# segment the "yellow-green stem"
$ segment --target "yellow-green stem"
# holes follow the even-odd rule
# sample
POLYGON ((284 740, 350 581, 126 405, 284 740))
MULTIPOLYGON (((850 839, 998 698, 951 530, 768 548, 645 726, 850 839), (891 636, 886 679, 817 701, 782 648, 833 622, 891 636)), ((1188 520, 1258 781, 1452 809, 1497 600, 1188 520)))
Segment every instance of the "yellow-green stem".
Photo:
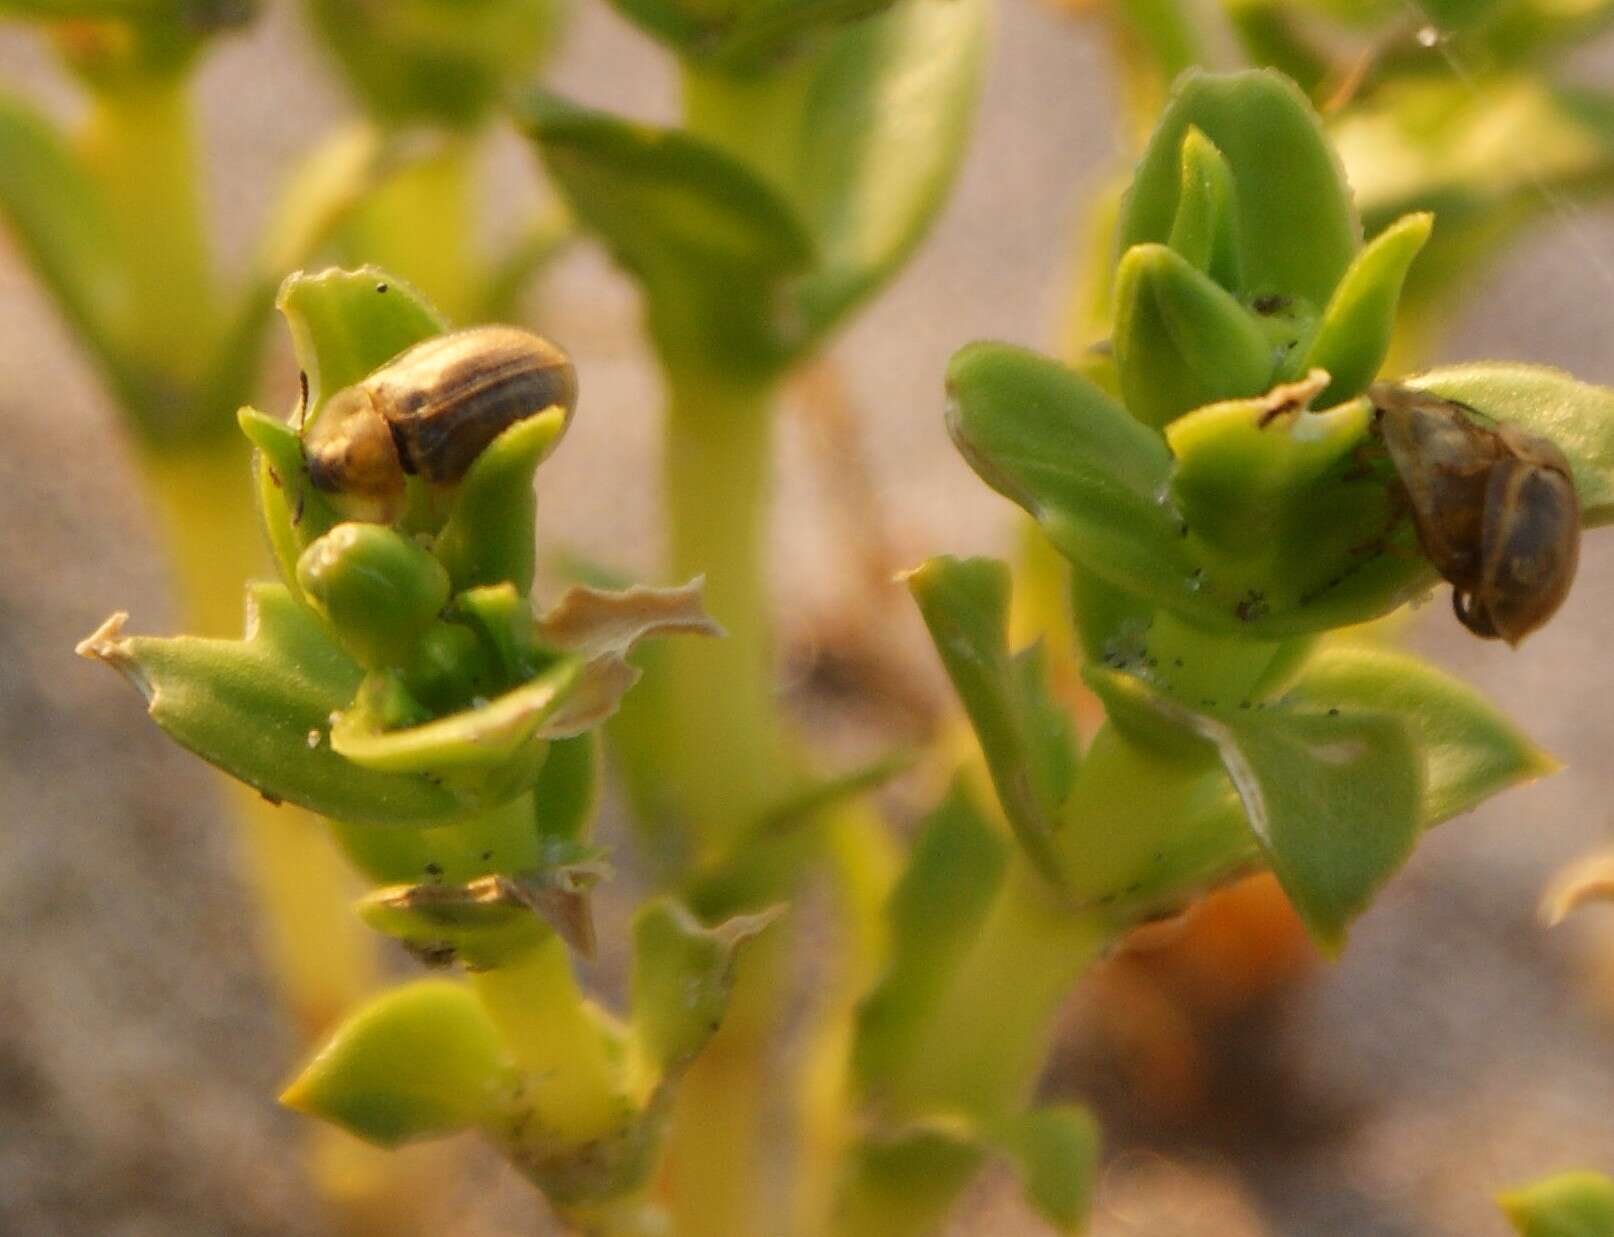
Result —
MULTIPOLYGON (((173 402, 182 398, 184 384, 200 376, 210 361, 218 323, 199 181, 188 77, 162 75, 125 80, 96 94, 79 137, 83 158, 105 193, 125 275, 126 299, 115 328, 124 352, 140 365, 163 376, 173 402)), ((173 408, 130 409, 144 424, 172 414, 173 408)), ((218 411, 221 425, 235 410, 218 411)))
POLYGON ((585 1142, 620 1125, 628 1110, 619 1071, 613 1067, 602 1032, 602 1015, 586 1001, 577 983, 565 943, 548 932, 533 948, 502 965, 471 975, 473 985, 519 1067, 533 1079, 528 1097, 534 1115, 546 1136, 585 1142))
POLYGON ((1042 1066, 1059 1008, 1078 977, 1092 961, 1108 934, 1099 919, 1059 903, 1047 883, 1024 862, 1016 860, 969 956, 961 967, 943 1003, 926 1025, 921 1050, 915 1053, 905 1074, 892 1082, 890 1093, 898 1104, 913 1111, 960 1111, 978 1118, 999 1117, 1029 1097, 1042 1066))
MULTIPOLYGON (((894 1115, 920 1120, 961 1117, 982 1133, 1029 1101, 1042 1069, 1060 1009, 1071 988, 1104 943, 1109 930, 1094 917, 1056 902, 1046 883, 1025 861, 1015 860, 970 956, 964 961, 904 1073, 887 1081, 894 1115)), ((890 1178, 878 1171, 857 1171, 856 1162, 848 1161, 829 1233, 837 1237, 916 1237, 933 1231, 972 1177, 980 1161, 980 1152, 962 1141, 946 1152, 934 1154, 923 1174, 890 1178)))
POLYGON ((781 1237, 788 1221, 769 1180, 772 1164, 765 1150, 780 1143, 777 1130, 770 1133, 766 1119, 779 1096, 774 1070, 785 987, 790 921, 775 923, 741 955, 723 1023, 681 1080, 668 1131, 666 1168, 675 1233, 682 1237, 781 1237))
POLYGON ((669 542, 669 574, 675 581, 705 575, 707 608, 725 628, 724 640, 678 641, 669 647, 665 775, 698 863, 719 858, 785 789, 785 769, 775 695, 765 562, 766 504, 771 489, 772 387, 727 387, 719 382, 674 378, 664 443, 664 496, 669 542))

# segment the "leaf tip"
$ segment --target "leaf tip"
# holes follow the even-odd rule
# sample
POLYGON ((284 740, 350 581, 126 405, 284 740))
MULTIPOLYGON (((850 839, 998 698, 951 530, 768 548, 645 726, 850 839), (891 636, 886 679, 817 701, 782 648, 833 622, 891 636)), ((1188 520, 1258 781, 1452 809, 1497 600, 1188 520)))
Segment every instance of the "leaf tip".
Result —
POLYGON ((133 653, 131 642, 122 633, 130 615, 125 611, 117 611, 111 615, 93 632, 74 647, 78 656, 105 664, 122 674, 141 694, 149 704, 154 695, 154 689, 133 653))

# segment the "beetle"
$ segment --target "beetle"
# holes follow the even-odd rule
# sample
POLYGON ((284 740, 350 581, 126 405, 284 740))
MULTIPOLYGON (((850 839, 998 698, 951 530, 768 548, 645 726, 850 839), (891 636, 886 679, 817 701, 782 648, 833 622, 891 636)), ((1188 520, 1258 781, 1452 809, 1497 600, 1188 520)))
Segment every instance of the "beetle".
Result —
POLYGON ((1505 639, 1512 646, 1548 621, 1567 597, 1579 561, 1580 509, 1568 460, 1554 442, 1509 424, 1480 424, 1482 414, 1462 403, 1392 383, 1379 383, 1368 389, 1376 428, 1395 470, 1423 552, 1453 588, 1453 609, 1464 626, 1480 637, 1505 639))
POLYGON ((403 513, 407 475, 416 475, 435 485, 451 485, 461 480, 479 454, 512 424, 552 407, 561 407, 569 423, 578 396, 575 369, 566 352, 542 336, 511 326, 484 325, 447 333, 410 346, 357 383, 336 392, 302 434, 302 448, 310 480, 316 488, 339 499, 352 517, 390 523, 403 513))

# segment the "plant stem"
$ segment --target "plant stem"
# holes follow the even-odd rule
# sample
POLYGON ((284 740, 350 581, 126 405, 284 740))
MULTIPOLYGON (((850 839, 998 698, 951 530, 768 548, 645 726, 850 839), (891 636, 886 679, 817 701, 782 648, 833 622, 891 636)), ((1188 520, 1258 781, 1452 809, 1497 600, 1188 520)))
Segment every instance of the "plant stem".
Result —
POLYGON ((974 948, 961 966, 945 1000, 927 1022, 924 1038, 905 1075, 893 1080, 890 1093, 898 1104, 915 1112, 960 1111, 982 1120, 999 1117, 1027 1099, 1040 1072, 1057 1013, 1072 986, 1096 955, 1109 932, 1097 918, 1058 903, 1049 885, 1019 858, 1013 863, 974 948))
MULTIPOLYGON (((966 1118, 968 1131, 989 1136, 996 1123, 1029 1101, 1044 1062, 1059 1010, 1076 979, 1092 961, 1109 933, 1097 918, 1056 902, 1048 885, 1023 858, 1016 858, 970 956, 963 961, 943 1001, 925 1025, 923 1038, 904 1072, 888 1082, 895 1117, 921 1121, 966 1118)), ((882 1154, 876 1136, 853 1149, 857 1157, 845 1172, 830 1231, 840 1237, 917 1237, 934 1229, 973 1176, 982 1155, 975 1145, 938 1136, 917 1168, 893 1171, 870 1167, 882 1154)))
POLYGON ((578 986, 565 945, 555 933, 546 933, 535 946, 504 964, 472 974, 471 983, 521 1069, 534 1079, 528 1100, 546 1136, 558 1136, 581 1143, 603 1134, 621 1124, 626 1106, 595 1015, 578 986))
MULTIPOLYGON (((106 193, 124 274, 126 298, 115 327, 124 354, 156 379, 148 396, 158 404, 128 409, 146 429, 160 428, 181 409, 184 390, 206 370, 217 334, 215 292, 205 231, 187 78, 183 75, 139 75, 97 92, 79 138, 84 161, 106 193)), ((234 410, 205 409, 199 414, 226 419, 234 410)))
POLYGON ((772 385, 730 387, 717 380, 673 375, 664 443, 664 500, 669 537, 668 564, 673 580, 705 574, 707 607, 725 628, 726 638, 714 641, 678 641, 669 647, 666 778, 698 866, 718 860, 785 790, 785 762, 775 698, 764 547, 766 506, 771 489, 772 385))

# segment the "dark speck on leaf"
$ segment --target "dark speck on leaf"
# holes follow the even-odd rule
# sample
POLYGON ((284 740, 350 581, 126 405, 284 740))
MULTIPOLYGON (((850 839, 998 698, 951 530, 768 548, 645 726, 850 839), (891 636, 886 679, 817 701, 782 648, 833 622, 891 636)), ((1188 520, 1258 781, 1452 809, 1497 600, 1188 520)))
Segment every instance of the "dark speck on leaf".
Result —
POLYGON ((440 865, 434 862, 428 862, 423 869, 426 874, 433 877, 441 877, 443 870, 440 865))
POLYGON ((385 281, 376 283, 375 288, 376 292, 382 294, 386 293, 390 287, 385 281))

